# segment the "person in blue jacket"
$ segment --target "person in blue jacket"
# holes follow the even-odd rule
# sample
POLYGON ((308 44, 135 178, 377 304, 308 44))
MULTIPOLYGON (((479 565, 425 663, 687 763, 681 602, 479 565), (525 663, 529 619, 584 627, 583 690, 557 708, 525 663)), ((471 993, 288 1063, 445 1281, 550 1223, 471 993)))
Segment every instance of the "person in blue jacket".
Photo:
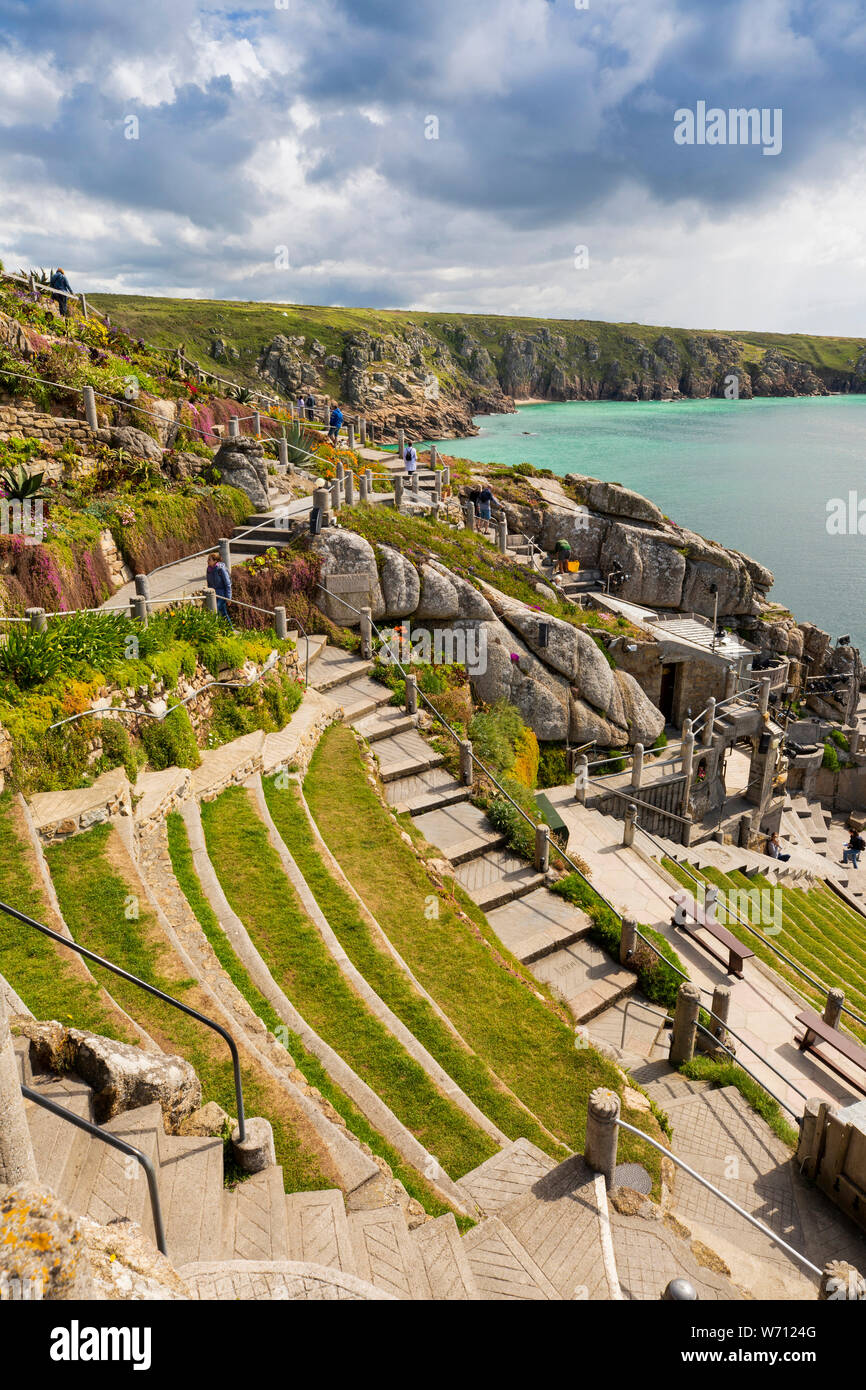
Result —
POLYGON ((208 556, 207 573, 207 587, 215 591, 217 595, 217 610, 220 616, 229 619, 228 605, 227 601, 232 598, 232 584, 230 571, 226 565, 221 561, 219 552, 213 552, 208 556))
POLYGON ((335 405, 330 413, 328 436, 329 440, 336 445, 340 429, 343 423, 344 417, 338 405, 335 405))
MULTIPOLYGON (((52 289, 64 291, 68 294, 72 293, 71 286, 62 268, 58 267, 51 276, 49 283, 52 289)), ((65 316, 69 315, 69 301, 64 294, 55 294, 53 297, 58 305, 61 315, 65 316)))

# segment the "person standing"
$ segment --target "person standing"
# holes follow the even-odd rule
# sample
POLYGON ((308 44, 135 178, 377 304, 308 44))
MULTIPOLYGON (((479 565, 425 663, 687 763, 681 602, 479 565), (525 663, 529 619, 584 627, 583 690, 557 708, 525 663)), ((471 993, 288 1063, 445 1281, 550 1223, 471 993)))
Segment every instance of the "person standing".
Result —
POLYGON ((569 572, 569 564, 571 557, 571 546, 568 540, 561 536, 556 542, 554 549, 554 556, 557 572, 561 574, 565 574, 569 572))
POLYGON ((311 421, 315 420, 316 401, 314 396, 311 392, 307 397, 307 418, 311 421))
POLYGON ((304 396, 300 395, 297 401, 297 411, 299 420, 303 421, 306 417, 306 400, 304 396))
POLYGON ((344 417, 338 405, 335 404, 330 414, 329 421, 328 438, 335 446, 337 443, 340 429, 342 426, 344 417))
POLYGON ((214 590, 217 596, 217 611, 220 616, 231 621, 228 609, 228 601, 232 596, 232 584, 230 570, 221 559, 219 552, 212 552, 208 557, 206 581, 208 588, 214 590))
POLYGON ((481 531, 486 534, 490 529, 494 496, 489 484, 485 483, 478 495, 477 510, 481 531))
POLYGON ((850 863, 854 869, 859 869, 859 856, 866 847, 866 843, 857 831, 852 830, 848 844, 843 852, 842 863, 846 864, 850 863))
POLYGON ((71 286, 62 267, 58 267, 51 275, 49 283, 52 289, 63 292, 52 296, 58 305, 59 311, 62 316, 68 316, 70 311, 68 295, 72 293, 71 286))
POLYGON ((404 460, 407 478, 410 480, 417 470, 417 452, 413 444, 409 443, 405 447, 404 460))

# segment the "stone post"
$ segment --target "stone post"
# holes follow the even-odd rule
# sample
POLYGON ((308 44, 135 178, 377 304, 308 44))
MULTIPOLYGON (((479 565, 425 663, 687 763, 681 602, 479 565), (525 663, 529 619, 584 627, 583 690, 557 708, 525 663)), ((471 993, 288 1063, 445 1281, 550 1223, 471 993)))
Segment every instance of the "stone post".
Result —
POLYGON ((279 605, 274 609, 275 629, 277 638, 285 641, 288 637, 288 631, 287 616, 285 606, 279 605))
POLYGON ((147 600, 141 596, 136 596, 133 600, 133 607, 134 617, 142 623, 143 627, 147 628, 148 624, 148 609, 147 600))
POLYGON ((644 756, 644 746, 641 742, 634 745, 633 755, 632 778, 631 784, 633 789, 639 790, 642 783, 642 779, 644 756))
POLYGON ((230 417, 228 424, 228 433, 230 438, 235 438, 239 437, 239 422, 238 417, 234 415, 230 417))
POLYGON ((261 414, 257 409, 253 414, 253 434, 257 437, 261 436, 261 414))
POLYGON ((823 1014, 823 1021, 831 1027, 839 1028, 845 997, 844 991, 837 988, 832 988, 828 990, 827 998, 823 1014))
POLYGON ((230 571, 232 562, 231 555, 230 539, 222 537, 219 541, 219 546, 220 560, 230 571))
POLYGON ((410 673, 406 675, 405 684, 405 696, 407 713, 413 715, 417 713, 418 707, 417 682, 415 676, 410 673))
POLYGON ((416 503, 419 499, 419 492, 420 484, 419 473, 416 467, 416 469, 411 476, 411 484, 413 499, 416 503))
POLYGON ((4 995, 0 988, 0 1187, 38 1183, 38 1174, 20 1084, 16 1057, 14 1051, 4 995))
POLYGON ((866 1299, 866 1282, 855 1266, 843 1261, 830 1261, 824 1266, 818 1295, 818 1301, 861 1301, 866 1299))
POLYGON ((770 678, 763 678, 760 684, 760 688, 758 708, 761 714, 766 714, 769 706, 770 682, 770 678))
POLYGON ((369 488, 367 474, 363 471, 359 476, 359 501, 363 504, 368 502, 369 496, 369 488))
POLYGON ((670 1046, 669 1060, 671 1067, 678 1067, 683 1063, 692 1059, 694 1052, 698 1014, 700 1003, 700 991, 697 985, 690 981, 684 981, 680 986, 678 992, 670 1046))
POLYGON ((537 872, 546 873, 549 867, 549 833, 547 825, 536 825, 535 832, 534 865, 537 872))
POLYGON ((322 514, 322 524, 325 525, 330 515, 330 508, 331 494, 327 487, 315 489, 312 495, 313 503, 313 508, 318 508, 322 514))
POLYGON ((702 732, 702 742, 703 746, 708 747, 711 745, 714 733, 716 701, 714 697, 710 697, 707 702, 706 715, 705 721, 702 732))
POLYGON ((204 599, 204 610, 213 613, 217 613, 217 596, 215 590, 209 588, 205 590, 204 599))
POLYGON ((436 444, 430 444, 430 467, 435 470, 438 464, 438 453, 436 444))
POLYGON ((434 475, 434 499, 437 504, 442 501, 442 474, 441 470, 437 470, 434 475))
POLYGON ((751 817, 748 815, 743 815, 740 819, 738 829, 738 846, 744 848, 748 848, 751 836, 751 817))
POLYGON ((271 1125, 269 1121, 260 1117, 254 1117, 246 1120, 246 1138, 241 1142, 238 1127, 232 1132, 231 1140, 234 1157, 242 1171, 251 1174, 261 1172, 276 1164, 275 1144, 271 1125))
POLYGON ((345 493, 345 502, 347 506, 353 506, 355 501, 354 488, 354 475, 350 467, 346 472, 344 477, 345 493))
POLYGON ((44 632, 47 630, 47 620, 45 610, 40 607, 34 607, 26 610, 27 615, 31 631, 44 632))
POLYGON ((278 441, 279 465, 283 472, 289 472, 289 465, 288 444, 285 437, 281 437, 278 441))
POLYGON ((365 470, 365 474, 367 481, 368 497, 372 497, 374 490, 374 475, 371 467, 367 467, 365 470))
POLYGON ((462 785, 471 786, 473 782, 473 767, 472 746, 470 741, 461 741, 460 748, 460 781, 462 785))
POLYGON ((405 434, 403 428, 398 428, 397 433, 397 457, 399 458, 401 465, 405 462, 405 434))
POLYGON ((498 550, 503 554, 507 554, 507 542, 508 532, 507 519, 504 513, 497 518, 496 526, 497 530, 497 540, 498 550))
POLYGON ((86 422, 89 428, 94 432, 98 429, 98 425, 95 394, 92 386, 86 385, 83 389, 83 396, 86 422))
POLYGON ((335 465, 335 477, 342 487, 344 479, 345 470, 342 462, 338 459, 335 465))
POLYGON ((468 500, 463 506, 464 525, 467 530, 471 532, 475 531, 475 519, 474 506, 472 502, 468 500))
POLYGON ((616 1092, 604 1087, 598 1087, 590 1093, 587 1116, 584 1159, 589 1168, 602 1174, 607 1188, 613 1186, 615 1169, 617 1165, 618 1125, 620 1110, 620 1099, 616 1092))
POLYGON ((622 842, 623 847, 630 847, 634 841, 635 830, 637 815, 637 806, 633 803, 629 803, 626 808, 624 819, 624 824, 622 842))
POLYGON ((577 758, 575 782, 575 800, 581 804, 585 805, 589 779, 588 768, 588 759, 587 755, 582 753, 577 758))
POLYGON ((711 1011, 713 1016, 711 1020, 711 1029, 721 1043, 726 1043, 726 1027, 728 1019, 731 999, 731 986, 720 982, 714 989, 711 1011))
POLYGON ((372 658, 372 611, 369 605, 361 608, 360 632, 361 638, 361 655, 363 660, 367 661, 372 658))
POLYGON ((85 321, 88 320, 89 314, 88 307, 85 294, 82 292, 79 296, 81 310, 82 316, 85 321))
POLYGON ((633 919, 623 918, 619 953, 620 965, 628 966, 635 952, 637 945, 636 923, 633 919))
POLYGON ((353 451, 355 447, 355 429, 354 424, 350 422, 347 426, 348 446, 349 450, 353 451))
POLYGON ((339 511, 341 504, 341 492, 339 480, 335 477, 331 482, 330 489, 331 501, 331 505, 334 512, 339 511))
POLYGON ((682 740, 682 769, 684 779, 682 797, 681 812, 684 816, 688 814, 694 758, 694 737, 689 731, 682 740))
POLYGON ((360 446, 365 447, 367 443, 367 423, 365 417, 361 417, 359 422, 360 446))
POLYGON ((442 472, 442 480, 443 488, 446 488, 450 486, 450 466, 446 465, 443 465, 442 472))
POLYGON ((395 475, 393 479, 394 495, 394 502, 395 508, 399 511, 403 504, 404 488, 404 481, 403 477, 399 475, 395 475))
POLYGON ((738 683, 738 674, 736 669, 731 668, 726 672, 725 699, 727 701, 733 698, 737 691, 738 683))
POLYGON ((681 844, 685 847, 689 847, 691 843, 693 831, 693 821, 691 815, 686 815, 683 819, 681 830, 681 844))

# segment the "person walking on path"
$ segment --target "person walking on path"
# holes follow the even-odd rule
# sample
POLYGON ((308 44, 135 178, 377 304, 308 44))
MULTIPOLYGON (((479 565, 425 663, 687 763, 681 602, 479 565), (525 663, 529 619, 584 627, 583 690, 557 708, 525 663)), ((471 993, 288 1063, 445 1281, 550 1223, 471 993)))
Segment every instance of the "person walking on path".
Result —
POLYGON ((208 556, 207 571, 207 587, 215 591, 217 598, 217 611, 219 615, 231 621, 228 609, 228 601, 232 596, 232 584, 230 570, 221 560, 219 552, 213 552, 208 556))
POLYGON ((342 426, 344 417, 338 405, 335 404, 330 414, 329 421, 328 438, 335 446, 337 443, 340 429, 342 426))
POLYGON ((790 854, 782 852, 778 834, 774 831, 768 839, 766 845, 766 852, 769 857, 785 862, 790 860, 790 854))
POLYGON ((404 460, 407 478, 411 478, 417 470, 417 452, 413 444, 408 443, 405 449, 404 460))
POLYGON ((486 534, 490 529, 492 514, 492 504, 495 496, 487 483, 478 493, 477 510, 481 531, 486 534))
POLYGON ((297 402, 298 419, 302 421, 306 418, 306 400, 304 396, 300 395, 297 402))
POLYGON ((49 282, 51 289, 64 292, 52 296, 58 305, 59 311, 62 316, 68 316, 70 311, 69 301, 66 296, 72 293, 71 286, 62 267, 58 267, 51 275, 49 282))
POLYGON ((847 845, 843 852, 842 863, 846 864, 850 863, 854 869, 859 869, 859 856, 866 847, 866 843, 857 831, 852 831, 847 845))
POLYGON ((314 396, 311 392, 307 397, 306 406, 308 420, 313 421, 315 420, 316 401, 314 396))

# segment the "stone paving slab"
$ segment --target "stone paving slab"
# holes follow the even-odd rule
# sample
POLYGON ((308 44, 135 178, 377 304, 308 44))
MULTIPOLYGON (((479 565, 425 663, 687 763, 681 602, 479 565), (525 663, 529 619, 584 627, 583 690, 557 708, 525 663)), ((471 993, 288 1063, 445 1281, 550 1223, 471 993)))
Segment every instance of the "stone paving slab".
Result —
POLYGON ((356 654, 328 644, 320 653, 310 667, 310 684, 320 690, 327 690, 357 676, 366 675, 372 668, 372 662, 361 659, 356 654))
POLYGON ((511 1230, 563 1299, 610 1300, 619 1291, 611 1289, 606 1268, 596 1176, 587 1166, 581 1156, 576 1154, 533 1183, 529 1191, 499 1211, 499 1219, 511 1230))
POLYGON ((346 1214, 342 1192, 338 1190, 292 1193, 285 1196, 288 1224, 288 1244, 290 1258, 338 1269, 349 1274, 356 1274, 356 1264, 346 1214))
POLYGON ((378 742, 374 750, 378 761, 380 778, 384 782, 412 775, 429 767, 441 765, 444 760, 442 755, 435 752, 414 728, 393 735, 378 742))
POLYGON ((485 812, 467 800, 417 815, 413 822, 429 842, 439 848, 455 864, 471 858, 480 851, 501 845, 504 839, 503 835, 492 828, 485 812))
POLYGON ((407 810, 415 816, 439 806, 451 804, 457 801, 470 799, 470 790, 457 781, 444 767, 435 767, 385 784, 384 788, 386 799, 392 806, 407 810))
POLYGON ((424 1223, 411 1234, 420 1252, 426 1271, 433 1299, 437 1301, 479 1301, 480 1295, 453 1213, 449 1212, 435 1220, 424 1223))
POLYGON ((692 1283, 700 1301, 734 1301, 744 1296, 722 1272, 701 1264, 692 1251, 689 1238, 675 1233, 660 1216, 652 1221, 640 1216, 625 1216, 612 1208, 611 1213, 611 1230, 620 1285, 626 1300, 658 1301, 672 1278, 685 1277, 692 1283))
POLYGON ((557 1166, 555 1161, 522 1136, 460 1179, 460 1186, 467 1191, 485 1214, 496 1214, 517 1198, 526 1194, 535 1182, 557 1166))
MULTIPOLYGON (((348 722, 374 712, 379 707, 388 704, 392 693, 389 688, 361 674, 336 685, 326 687, 326 691, 338 706, 343 710, 344 718, 348 722)), ((316 685, 311 675, 311 685, 316 685)))
POLYGON ((235 1260, 231 1261, 197 1262, 181 1267, 179 1273, 196 1301, 330 1301, 359 1300, 370 1301, 391 1300, 393 1296, 361 1279, 341 1271, 304 1262, 235 1260))
POLYGON ((524 860, 504 850, 492 850, 457 866, 455 876, 478 906, 485 910, 497 907, 514 898, 528 894, 545 883, 545 875, 538 872, 524 860))
POLYGON ((376 1210, 351 1213, 347 1218, 359 1276, 390 1294, 403 1300, 430 1299, 431 1293, 425 1266, 417 1247, 411 1240, 402 1212, 395 1208, 383 1208, 376 1210))
POLYGON ((476 1284, 484 1300, 529 1301, 560 1301, 560 1294, 508 1227, 496 1217, 490 1217, 472 1230, 464 1239, 464 1245, 476 1284))
POLYGON ((609 955, 589 939, 584 938, 537 960, 531 965, 532 973, 568 1004, 577 1022, 586 1021, 636 987, 636 976, 613 961, 609 955))
POLYGON ((502 943, 524 963, 533 961, 555 949, 578 939, 587 933, 591 926, 590 919, 584 913, 545 887, 488 912, 488 920, 502 943))

